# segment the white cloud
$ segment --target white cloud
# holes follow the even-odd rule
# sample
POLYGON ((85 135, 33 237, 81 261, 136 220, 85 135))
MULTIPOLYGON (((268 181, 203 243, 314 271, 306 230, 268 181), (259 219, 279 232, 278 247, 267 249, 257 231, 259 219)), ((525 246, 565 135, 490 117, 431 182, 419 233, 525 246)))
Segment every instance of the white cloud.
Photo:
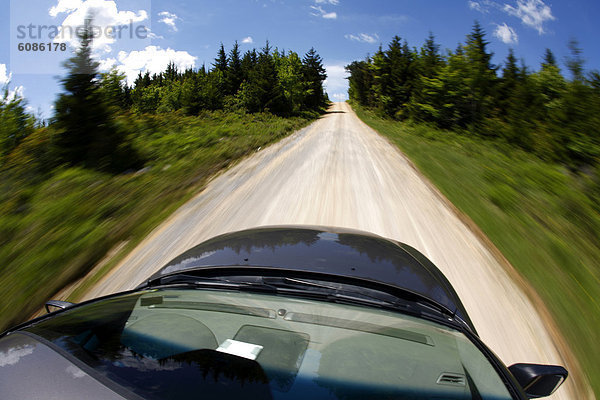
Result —
POLYGON ((130 29, 129 24, 135 24, 149 19, 146 10, 130 11, 119 11, 115 1, 107 0, 59 0, 58 3, 49 10, 51 16, 56 17, 60 14, 66 13, 67 14, 59 29, 60 31, 54 42, 65 42, 74 47, 78 46, 79 40, 76 34, 76 28, 84 25, 85 20, 89 15, 93 15, 93 24, 96 34, 93 44, 94 51, 111 52, 111 46, 116 40, 115 36, 121 35, 126 33, 119 33, 109 28, 122 27, 130 29))
POLYGON ((159 22, 164 23, 172 29, 173 31, 177 31, 176 21, 181 19, 176 15, 176 14, 165 11, 163 11, 158 13, 159 16, 163 18, 159 20, 159 22))
POLYGON ((55 17, 60 13, 69 13, 76 10, 81 6, 82 2, 81 0, 59 0, 57 4, 50 8, 49 12, 50 16, 55 17))
POLYGON ((339 0, 315 0, 315 3, 318 4, 328 4, 337 5, 339 4, 339 0))
MULTIPOLYGON (((132 85, 139 72, 159 73, 165 70, 169 62, 173 62, 181 69, 186 69, 195 66, 196 58, 185 51, 177 51, 171 48, 163 49, 159 47, 147 45, 143 50, 130 50, 140 47, 139 39, 145 39, 135 34, 131 35, 130 30, 140 28, 139 23, 148 20, 148 12, 144 10, 133 11, 119 10, 114 0, 54 0, 58 3, 49 10, 50 15, 54 17, 65 14, 61 27, 66 33, 61 39, 60 35, 54 40, 66 42, 75 47, 80 43, 76 35, 76 27, 82 26, 89 15, 93 16, 93 29, 100 29, 104 34, 95 36, 93 43, 93 57, 100 63, 99 70, 105 71, 115 68, 120 72, 125 74, 128 83, 132 85), (118 56, 111 46, 117 40, 135 39, 137 43, 131 47, 122 44, 121 48, 128 51, 119 51, 118 56)), ((177 15, 166 11, 162 11, 157 14, 160 18, 159 22, 166 24, 172 31, 177 31, 177 21, 182 20, 177 15)), ((145 27, 145 36, 149 39, 162 38, 145 27)))
POLYGON ((537 30, 540 35, 545 33, 543 25, 546 21, 550 21, 556 19, 552 14, 551 8, 541 0, 516 0, 516 6, 512 6, 508 4, 505 4, 503 10, 509 14, 517 17, 521 19, 522 23, 537 30))
POLYGON ((107 71, 113 68, 115 65, 117 61, 115 58, 109 58, 105 59, 98 60, 99 64, 100 63, 99 67, 98 67, 100 71, 107 71))
POLYGON ((242 43, 249 44, 253 43, 253 38, 251 36, 247 36, 249 37, 246 37, 242 39, 242 43))
POLYGON ((484 10, 479 2, 473 1, 469 1, 468 4, 469 4, 469 8, 480 12, 484 12, 484 10))
POLYGON ((148 38, 153 39, 164 39, 164 37, 160 35, 155 34, 154 32, 150 31, 150 29, 146 28, 147 33, 148 37, 148 38))
POLYGON ((184 51, 177 51, 170 48, 165 49, 155 46, 147 46, 144 50, 127 52, 121 51, 118 56, 119 65, 117 65, 117 69, 126 75, 128 84, 132 84, 140 71, 144 74, 147 70, 150 74, 159 73, 165 70, 169 62, 172 62, 181 70, 195 67, 195 62, 197 58, 184 51))
POLYGON ((7 101, 11 101, 17 97, 23 97, 24 91, 24 86, 18 86, 11 90, 9 88, 6 99, 3 98, 4 94, 4 89, 7 88, 10 83, 12 77, 12 73, 8 73, 7 68, 5 64, 0 64, 0 101, 6 100, 7 101))
POLYGON ((372 34, 360 33, 356 35, 352 34, 347 34, 344 36, 346 39, 360 42, 369 43, 375 43, 379 40, 379 36, 376 34, 372 34))
POLYGON ((8 84, 11 79, 11 74, 7 73, 7 68, 5 64, 0 64, 0 85, 3 85, 1 86, 8 84))
POLYGON ((468 3, 470 9, 481 13, 486 14, 490 12, 490 9, 502 10, 503 6, 495 0, 469 0, 468 3))
POLYGON ((311 15, 319 17, 322 17, 326 19, 336 19, 337 17, 337 13, 335 12, 327 12, 320 6, 310 6, 310 8, 314 11, 310 13, 312 14, 311 15))
POLYGON ((503 42, 507 44, 514 44, 518 43, 518 36, 515 30, 511 27, 510 27, 505 23, 501 25, 498 25, 493 34, 494 36, 498 38, 503 42))
POLYGON ((347 93, 348 89, 348 82, 346 78, 350 75, 348 73, 345 69, 345 64, 336 64, 332 65, 324 65, 327 74, 327 78, 324 84, 325 89, 333 99, 343 99, 337 95, 342 94, 345 101, 346 97, 343 93, 347 93))

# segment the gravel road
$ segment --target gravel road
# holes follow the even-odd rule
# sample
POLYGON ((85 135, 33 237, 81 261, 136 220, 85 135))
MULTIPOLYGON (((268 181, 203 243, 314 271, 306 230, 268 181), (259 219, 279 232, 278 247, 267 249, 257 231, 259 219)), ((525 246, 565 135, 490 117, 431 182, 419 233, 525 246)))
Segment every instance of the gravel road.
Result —
MULTIPOLYGON (((184 205, 146 239, 109 274, 86 295, 90 298, 135 287, 173 257, 208 238, 227 232, 264 225, 303 224, 345 227, 368 231, 409 244, 422 252, 436 264, 449 279, 463 301, 481 337, 507 365, 518 362, 555 363, 566 365, 545 324, 533 304, 506 271, 495 252, 457 214, 444 198, 435 190, 397 149, 359 120, 347 103, 335 103, 330 113, 308 127, 267 148, 262 149, 212 180, 203 192, 184 205)), ((551 399, 571 399, 591 398, 592 394, 576 395, 571 377, 551 399)))

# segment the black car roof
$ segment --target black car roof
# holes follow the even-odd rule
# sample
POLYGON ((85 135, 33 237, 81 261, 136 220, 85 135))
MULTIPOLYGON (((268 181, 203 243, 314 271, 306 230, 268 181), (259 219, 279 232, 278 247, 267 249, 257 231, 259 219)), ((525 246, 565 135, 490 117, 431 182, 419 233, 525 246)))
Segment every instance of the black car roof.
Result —
POLYGON ((471 330, 475 330, 458 296, 446 278, 436 266, 417 250, 405 244, 380 237, 369 233, 347 229, 323 227, 289 226, 278 226, 250 229, 221 235, 201 243, 172 260, 151 277, 150 281, 165 275, 192 270, 200 270, 220 266, 246 266, 285 269, 304 272, 323 273, 347 277, 366 279, 407 290, 432 300, 452 311, 470 326, 471 330))

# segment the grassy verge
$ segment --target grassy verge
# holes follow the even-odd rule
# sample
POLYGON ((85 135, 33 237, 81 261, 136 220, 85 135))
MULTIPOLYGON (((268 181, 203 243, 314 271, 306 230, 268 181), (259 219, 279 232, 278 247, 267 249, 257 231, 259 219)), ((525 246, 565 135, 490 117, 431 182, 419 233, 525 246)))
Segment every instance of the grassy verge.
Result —
POLYGON ((585 177, 573 175, 559 165, 546 163, 531 155, 499 144, 421 125, 412 125, 381 119, 371 112, 352 105, 362 120, 395 143, 444 194, 458 208, 472 219, 492 241, 512 264, 533 286, 545 302, 591 383, 596 396, 600 395, 600 273, 598 266, 600 258, 600 217, 590 197, 584 194, 585 177))
MULTIPOLYGON (((143 170, 119 175, 113 175, 77 168, 59 168, 41 173, 31 166, 43 158, 43 154, 31 158, 32 151, 23 152, 11 168, 0 172, 0 263, 2 270, 0 277, 0 309, 2 329, 27 318, 42 306, 44 301, 70 282, 85 275, 108 251, 119 243, 128 242, 127 249, 138 242, 186 200, 200 189, 208 178, 234 161, 281 138, 310 122, 305 118, 281 118, 266 114, 228 114, 220 112, 207 112, 198 117, 187 117, 176 115, 121 116, 118 121, 131 133, 131 141, 136 150, 148 161, 143 170)), ((37 141, 33 148, 38 149, 51 135, 42 130, 32 140, 37 141)))

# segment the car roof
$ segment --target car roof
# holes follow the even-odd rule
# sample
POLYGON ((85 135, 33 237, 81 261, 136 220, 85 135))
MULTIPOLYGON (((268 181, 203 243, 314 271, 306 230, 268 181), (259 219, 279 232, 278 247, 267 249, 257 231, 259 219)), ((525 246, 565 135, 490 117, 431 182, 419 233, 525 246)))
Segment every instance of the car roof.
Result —
POLYGON ((288 225, 256 228, 224 234, 208 240, 192 248, 169 262, 149 279, 151 281, 165 275, 193 270, 199 271, 220 266, 241 266, 286 269, 292 271, 309 272, 363 279, 391 286, 423 296, 449 309, 466 322, 475 334, 475 329, 454 289, 439 269, 421 253, 408 245, 369 233, 350 229, 315 226, 299 226, 288 225))

